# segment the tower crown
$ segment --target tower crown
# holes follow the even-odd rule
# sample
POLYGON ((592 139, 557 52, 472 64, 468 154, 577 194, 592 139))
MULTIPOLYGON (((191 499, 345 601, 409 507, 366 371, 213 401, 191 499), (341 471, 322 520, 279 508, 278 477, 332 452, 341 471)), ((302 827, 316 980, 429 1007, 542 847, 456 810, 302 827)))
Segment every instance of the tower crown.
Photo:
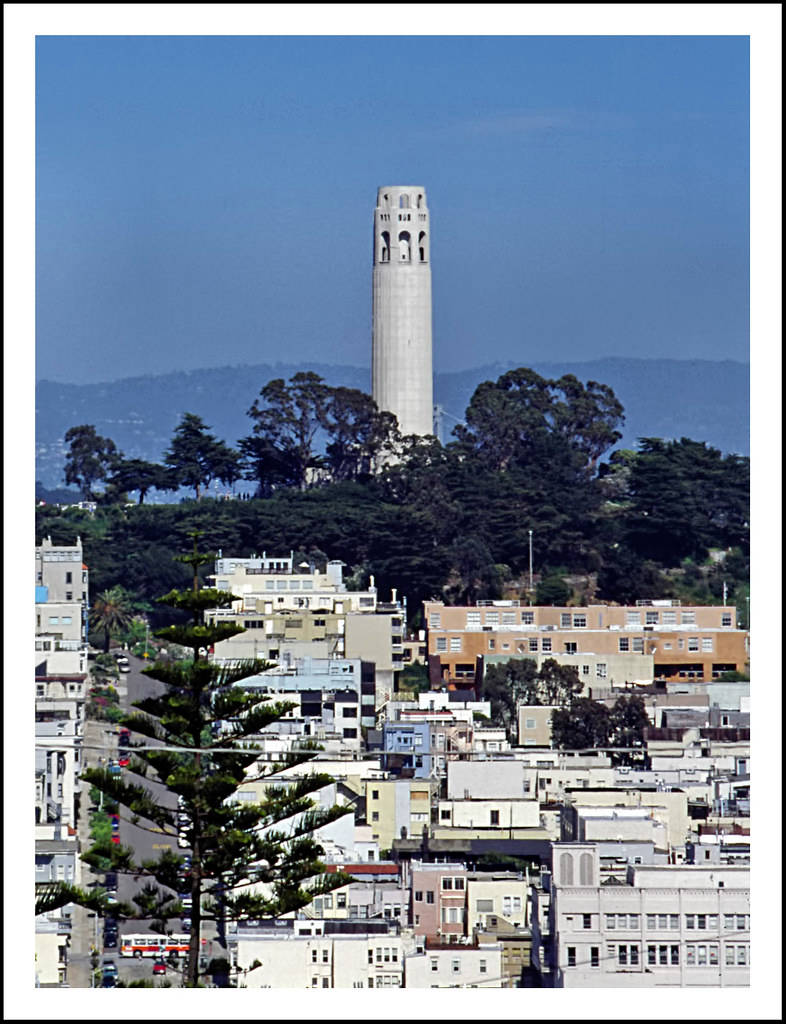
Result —
POLYGON ((379 188, 375 213, 374 264, 409 265, 427 265, 429 261, 429 214, 427 206, 425 188, 417 185, 393 185, 379 188))

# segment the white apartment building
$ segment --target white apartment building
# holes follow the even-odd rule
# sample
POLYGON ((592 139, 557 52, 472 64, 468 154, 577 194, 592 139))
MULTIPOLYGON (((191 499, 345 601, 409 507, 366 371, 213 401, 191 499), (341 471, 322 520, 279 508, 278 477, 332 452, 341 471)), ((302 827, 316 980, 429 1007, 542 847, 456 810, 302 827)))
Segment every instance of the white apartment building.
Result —
POLYGON ((476 945, 453 943, 441 946, 427 939, 424 950, 408 955, 405 962, 406 988, 503 988, 502 946, 499 942, 476 945))
POLYGON ((237 959, 240 986, 250 988, 331 989, 404 988, 404 964, 406 955, 414 949, 414 938, 382 930, 374 932, 340 932, 340 922, 333 922, 333 932, 329 921, 313 919, 308 921, 280 922, 283 927, 261 927, 256 930, 251 922, 238 932, 237 959), (254 961, 260 961, 261 967, 250 969, 254 961))
POLYGON ((625 884, 616 880, 601 885, 597 847, 578 843, 554 843, 551 886, 550 940, 542 944, 538 927, 533 929, 533 964, 551 970, 554 987, 738 987, 750 984, 750 877, 748 868, 735 866, 629 865, 625 884))

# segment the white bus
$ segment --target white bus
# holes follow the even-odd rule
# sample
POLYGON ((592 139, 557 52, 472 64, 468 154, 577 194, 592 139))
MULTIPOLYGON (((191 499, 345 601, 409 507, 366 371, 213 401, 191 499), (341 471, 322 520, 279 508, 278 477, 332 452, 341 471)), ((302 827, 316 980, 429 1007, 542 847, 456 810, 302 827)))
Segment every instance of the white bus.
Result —
POLYGON ((190 938, 188 934, 175 934, 167 936, 156 934, 129 934, 121 936, 119 954, 126 957, 167 957, 174 953, 178 956, 184 956, 188 954, 190 938))

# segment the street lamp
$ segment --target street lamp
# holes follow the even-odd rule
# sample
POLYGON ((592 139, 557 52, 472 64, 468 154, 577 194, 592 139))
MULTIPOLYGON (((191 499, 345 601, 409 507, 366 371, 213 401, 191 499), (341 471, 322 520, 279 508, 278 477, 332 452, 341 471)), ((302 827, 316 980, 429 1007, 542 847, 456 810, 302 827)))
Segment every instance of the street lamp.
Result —
POLYGON ((532 549, 533 529, 528 529, 529 543, 529 602, 531 607, 533 601, 532 593, 533 589, 533 553, 532 549))

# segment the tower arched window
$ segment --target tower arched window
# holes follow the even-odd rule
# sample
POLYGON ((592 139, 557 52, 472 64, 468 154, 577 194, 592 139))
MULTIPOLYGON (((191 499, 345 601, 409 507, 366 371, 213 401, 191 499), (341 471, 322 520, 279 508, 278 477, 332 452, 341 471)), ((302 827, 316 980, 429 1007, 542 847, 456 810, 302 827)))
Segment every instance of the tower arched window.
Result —
POLYGON ((418 246, 420 262, 428 262, 428 245, 427 232, 421 231, 418 237, 418 246))
POLYGON ((402 209, 409 209, 410 205, 410 198, 408 194, 401 194, 399 200, 399 207, 402 209))
POLYGON ((592 855, 589 853, 582 853, 580 856, 580 885, 592 885, 593 866, 592 855))
POLYGON ((563 852, 560 856, 559 862, 560 868, 560 884, 566 886, 573 886, 573 858, 571 853, 567 852, 563 852))
POLYGON ((423 204, 423 196, 422 194, 418 194, 417 201, 417 205, 418 209, 422 208, 423 204))
POLYGON ((411 259, 411 238, 409 232, 403 231, 399 233, 398 241, 399 243, 399 258, 401 262, 409 262, 411 259))
POLYGON ((390 256, 390 234, 386 231, 382 231, 380 239, 380 262, 389 262, 390 256))

